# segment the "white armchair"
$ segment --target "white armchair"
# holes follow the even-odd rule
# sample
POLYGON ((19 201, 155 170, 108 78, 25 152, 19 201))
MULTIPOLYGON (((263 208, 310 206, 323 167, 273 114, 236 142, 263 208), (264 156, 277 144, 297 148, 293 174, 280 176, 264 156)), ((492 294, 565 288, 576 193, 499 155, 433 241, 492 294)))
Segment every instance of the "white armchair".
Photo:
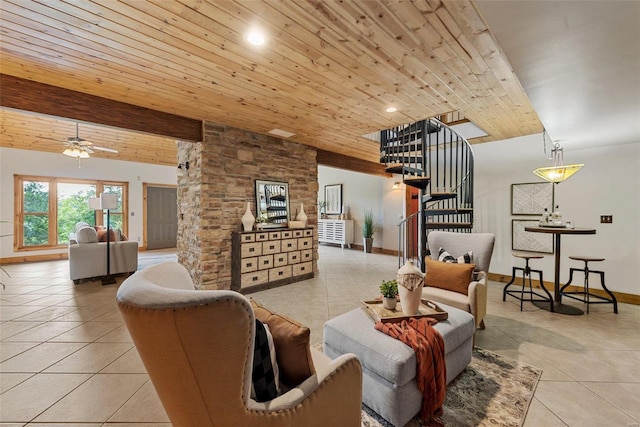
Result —
POLYGON ((487 289, 486 276, 488 272, 494 245, 495 237, 492 233, 464 233, 437 231, 431 231, 428 236, 428 246, 431 252, 431 258, 437 261, 439 248, 442 248, 456 259, 469 251, 473 251, 473 261, 475 265, 476 279, 469 283, 466 294, 441 287, 432 287, 426 279, 422 294, 424 298, 452 306, 471 313, 475 319, 476 328, 484 329, 484 317, 486 313, 487 301, 487 289))

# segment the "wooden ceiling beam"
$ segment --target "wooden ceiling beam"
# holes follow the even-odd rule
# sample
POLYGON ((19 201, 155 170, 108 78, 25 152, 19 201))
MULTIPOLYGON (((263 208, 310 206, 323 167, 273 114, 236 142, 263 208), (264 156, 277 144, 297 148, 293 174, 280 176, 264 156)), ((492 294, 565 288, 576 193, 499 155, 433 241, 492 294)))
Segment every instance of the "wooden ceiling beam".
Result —
POLYGON ((320 165, 358 172, 386 177, 392 177, 393 175, 385 171, 385 165, 383 164, 366 161, 358 158, 343 155, 321 149, 317 149, 317 163, 320 165))
POLYGON ((83 93, 4 74, 0 74, 0 105, 4 107, 71 119, 110 126, 164 136, 186 141, 202 141, 202 121, 166 113, 83 93))

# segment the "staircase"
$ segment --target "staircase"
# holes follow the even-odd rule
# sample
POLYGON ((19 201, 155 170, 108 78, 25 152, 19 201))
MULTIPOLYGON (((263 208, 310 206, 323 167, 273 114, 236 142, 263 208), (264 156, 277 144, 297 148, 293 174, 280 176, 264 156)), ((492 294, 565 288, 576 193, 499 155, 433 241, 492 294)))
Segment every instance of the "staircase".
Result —
POLYGON ((431 229, 465 232, 471 232, 473 225, 473 154, 471 146, 465 139, 439 120, 433 118, 381 131, 380 140, 380 162, 385 164, 388 172, 402 175, 404 183, 419 190, 419 210, 401 221, 399 225, 399 266, 403 265, 407 260, 411 260, 424 271, 424 258, 428 255, 427 236, 431 229))

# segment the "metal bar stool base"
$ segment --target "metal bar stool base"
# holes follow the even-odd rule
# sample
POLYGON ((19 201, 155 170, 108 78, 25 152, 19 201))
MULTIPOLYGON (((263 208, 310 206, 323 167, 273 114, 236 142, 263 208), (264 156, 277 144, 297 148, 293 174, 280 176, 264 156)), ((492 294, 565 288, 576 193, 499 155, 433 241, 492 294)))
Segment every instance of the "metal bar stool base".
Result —
POLYGON ((530 268, 528 264, 529 259, 525 258, 526 264, 524 268, 520 267, 512 267, 512 277, 510 282, 506 284, 503 290, 503 301, 506 301, 506 294, 520 301, 520 310, 523 311, 523 302, 531 302, 536 306, 545 306, 545 309, 553 312, 555 309, 553 305, 553 300, 550 294, 544 286, 541 270, 535 270, 530 268), (532 289, 531 273, 538 273, 541 287, 543 291, 547 294, 546 296, 532 289), (517 271, 522 271, 522 288, 519 290, 512 290, 508 288, 516 281, 517 271), (527 285, 526 280, 528 277, 528 289, 526 289, 527 285))
POLYGON ((606 287, 604 277, 604 271, 593 270, 589 269, 588 263, 604 261, 604 258, 600 258, 585 256, 569 256, 570 259, 584 262, 584 268, 569 268, 570 275, 569 280, 560 290, 560 295, 582 302, 587 305, 587 315, 589 312, 589 308, 591 304, 613 304, 614 313, 617 314, 618 310, 617 300, 614 294, 606 287), (604 292, 608 294, 609 298, 589 292, 589 275, 592 273, 600 276, 600 283, 604 292), (573 282, 573 275, 576 270, 584 274, 584 286, 582 291, 573 291, 567 292, 563 291, 573 282), (597 299, 597 301, 591 301, 591 297, 597 299))

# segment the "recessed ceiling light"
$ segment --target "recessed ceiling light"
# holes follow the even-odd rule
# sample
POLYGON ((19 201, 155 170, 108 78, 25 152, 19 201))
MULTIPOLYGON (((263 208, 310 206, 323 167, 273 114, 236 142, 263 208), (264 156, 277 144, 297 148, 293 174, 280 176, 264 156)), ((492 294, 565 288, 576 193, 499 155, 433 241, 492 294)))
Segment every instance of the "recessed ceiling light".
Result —
POLYGON ((278 129, 274 129, 270 131, 267 133, 278 136, 285 138, 288 138, 296 134, 284 130, 278 129))
POLYGON ((391 113, 396 112, 397 110, 397 108, 392 106, 386 109, 386 112, 391 113))
POLYGON ((266 42, 266 37, 264 33, 258 30, 254 29, 249 31, 246 35, 246 39, 250 44, 258 46, 264 45, 266 42))

